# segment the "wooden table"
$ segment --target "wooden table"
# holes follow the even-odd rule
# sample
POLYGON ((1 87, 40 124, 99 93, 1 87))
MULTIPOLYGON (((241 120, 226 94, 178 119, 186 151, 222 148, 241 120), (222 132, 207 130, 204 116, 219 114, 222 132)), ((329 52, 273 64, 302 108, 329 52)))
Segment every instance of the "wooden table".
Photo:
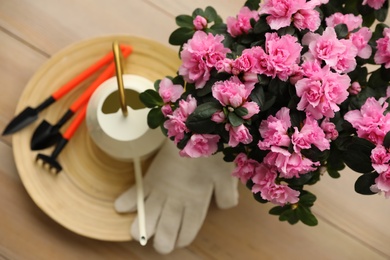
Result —
MULTIPOLYGON (((37 207, 26 191, 18 175, 13 158, 11 136, 1 136, 0 148, 0 259, 282 259, 286 257, 293 259, 390 259, 390 230, 389 226, 390 208, 390 201, 381 196, 364 197, 353 192, 353 184, 358 175, 346 170, 337 181, 325 175, 322 181, 311 189, 319 197, 313 209, 319 220, 318 227, 309 227, 299 224, 292 226, 278 221, 277 217, 267 215, 271 205, 261 205, 253 200, 250 193, 243 185, 239 185, 240 195, 239 205, 233 209, 221 210, 212 204, 205 221, 195 241, 187 248, 179 249, 168 255, 160 255, 153 250, 152 242, 143 248, 136 242, 109 242, 95 240, 77 235, 58 224, 37 207)), ((54 54, 72 43, 102 35, 121 33, 135 35, 155 40, 168 46, 168 35, 176 28, 174 17, 180 14, 189 14, 197 7, 214 6, 223 18, 236 13, 244 1, 204 0, 193 1, 165 0, 156 1, 146 0, 123 1, 85 0, 52 1, 46 0, 0 0, 0 81, 1 85, 0 106, 0 130, 4 128, 14 115, 16 105, 25 86, 36 70, 54 54)))

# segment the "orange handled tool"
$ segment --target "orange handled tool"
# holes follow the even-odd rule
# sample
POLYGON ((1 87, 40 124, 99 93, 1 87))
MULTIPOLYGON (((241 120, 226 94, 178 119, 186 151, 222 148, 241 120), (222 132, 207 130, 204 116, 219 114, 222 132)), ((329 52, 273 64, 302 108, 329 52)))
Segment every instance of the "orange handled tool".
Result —
MULTIPOLYGON (((113 52, 109 52, 109 53, 95 63, 91 66, 82 72, 74 78, 62 86, 56 91, 51 95, 53 99, 58 100, 73 89, 79 84, 96 72, 105 65, 113 60, 114 57, 113 52)), ((131 47, 129 46, 120 45, 121 50, 122 52, 126 52, 130 51, 131 53, 131 47)))
MULTIPOLYGON (((85 91, 84 93, 73 102, 69 108, 57 122, 56 124, 52 125, 44 119, 41 124, 35 130, 31 140, 30 146, 32 150, 38 150, 43 149, 55 144, 59 137, 59 130, 74 114, 82 106, 86 104, 93 93, 103 82, 112 77, 115 71, 115 63, 111 62, 109 65, 98 77, 85 91)), ((123 56, 125 57, 129 56, 133 49, 126 49, 122 51, 123 56)))
MULTIPOLYGON (((97 71, 109 62, 113 60, 114 56, 112 50, 102 58, 67 83, 60 87, 60 88, 34 108, 29 106, 27 107, 21 112, 12 119, 3 131, 2 135, 6 135, 14 133, 22 129, 33 122, 38 118, 38 114, 56 101, 58 100, 73 89, 80 83, 97 71)), ((128 52, 132 53, 132 47, 125 45, 120 45, 121 50, 123 53, 128 52)))
POLYGON ((87 105, 86 103, 78 113, 65 132, 61 137, 51 155, 49 156, 39 153, 36 158, 36 161, 51 172, 57 174, 62 170, 62 166, 60 164, 57 160, 58 156, 72 137, 85 118, 86 114, 87 105))

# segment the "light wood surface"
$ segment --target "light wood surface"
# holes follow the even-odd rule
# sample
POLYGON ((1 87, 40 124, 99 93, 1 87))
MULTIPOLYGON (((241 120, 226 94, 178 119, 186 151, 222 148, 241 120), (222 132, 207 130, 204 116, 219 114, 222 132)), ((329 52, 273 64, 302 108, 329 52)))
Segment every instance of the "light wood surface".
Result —
MULTIPOLYGON (((151 239, 146 247, 142 247, 136 242, 110 242, 93 239, 80 235, 59 224, 43 211, 30 196, 17 170, 13 153, 12 137, 1 137, 0 150, 0 259, 268 259, 390 259, 390 229, 388 225, 390 214, 390 201, 380 196, 365 197, 354 193, 353 184, 358 174, 345 170, 338 181, 325 175, 322 181, 311 188, 318 198, 313 210, 319 218, 319 225, 313 228, 299 224, 292 226, 278 221, 276 217, 267 214, 271 205, 261 205, 253 200, 250 193, 243 185, 239 185, 240 195, 239 205, 233 209, 221 210, 212 204, 205 221, 195 241, 187 248, 179 249, 168 255, 160 255, 154 251, 151 239)), ((93 38, 116 34, 134 35, 151 39, 176 50, 167 44, 169 35, 175 28, 174 17, 182 13, 189 14, 197 7, 214 6, 224 18, 237 12, 244 1, 205 0, 193 1, 171 0, 151 1, 134 0, 130 1, 78 0, 60 1, 38 0, 0 0, 0 89, 0 129, 3 129, 13 116, 22 94, 31 78, 52 56, 72 44, 93 38)))

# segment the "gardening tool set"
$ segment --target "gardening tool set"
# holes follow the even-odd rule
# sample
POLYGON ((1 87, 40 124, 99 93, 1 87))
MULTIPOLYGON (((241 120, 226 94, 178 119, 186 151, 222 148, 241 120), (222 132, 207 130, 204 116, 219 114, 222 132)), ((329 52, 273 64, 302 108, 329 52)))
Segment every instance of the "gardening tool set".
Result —
MULTIPOLYGON (((27 107, 20 113, 13 118, 3 131, 3 135, 13 134, 37 120, 40 112, 47 108, 52 104, 60 99, 78 86, 82 82, 106 66, 106 67, 76 100, 70 106, 59 119, 55 124, 51 124, 44 119, 35 130, 32 136, 30 146, 31 150, 39 150, 56 145, 50 156, 40 153, 36 156, 36 161, 51 173, 59 173, 62 169, 61 164, 57 161, 57 157, 64 148, 85 118, 87 104, 92 94, 103 82, 115 75, 115 65, 113 52, 111 51, 95 63, 58 89, 36 107, 27 107), (76 116, 62 135, 60 130, 76 113, 76 116)), ((120 45, 120 49, 124 59, 132 53, 132 47, 127 45, 120 45)))

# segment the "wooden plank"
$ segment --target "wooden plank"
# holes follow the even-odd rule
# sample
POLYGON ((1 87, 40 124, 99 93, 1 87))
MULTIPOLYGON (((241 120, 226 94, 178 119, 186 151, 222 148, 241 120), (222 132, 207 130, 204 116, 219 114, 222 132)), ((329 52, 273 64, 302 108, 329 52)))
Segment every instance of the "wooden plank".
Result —
POLYGON ((34 1, 24 0, 17 0, 13 1, 0 1, 0 26, 4 28, 45 53, 53 54, 68 45, 81 40, 103 35, 123 33, 152 39, 168 45, 168 39, 171 29, 175 27, 175 22, 167 13, 152 7, 149 3, 141 0, 135 1, 124 1, 86 0, 52 1, 38 0, 34 1))
POLYGON ((42 212, 29 197, 17 176, 16 170, 12 160, 12 153, 11 148, 0 142, 0 157, 10 162, 0 165, 0 181, 1 185, 0 194, 0 231, 0 254, 13 259, 24 259, 28 258, 45 259, 76 259, 80 258, 89 259, 121 259, 125 257, 132 259, 256 259, 260 257, 270 259, 279 259, 283 257, 299 256, 303 259, 311 259, 320 254, 325 259, 331 259, 335 257, 342 259, 352 259, 356 257, 363 259, 385 259, 386 257, 369 247, 324 221, 320 220, 320 225, 315 228, 305 226, 300 224, 293 226, 279 222, 275 216, 270 216, 267 212, 270 206, 257 203, 253 200, 249 191, 240 184, 240 203, 237 207, 227 210, 221 210, 212 205, 205 222, 195 240, 188 248, 176 250, 171 254, 164 256, 157 254, 152 247, 152 239, 145 248, 135 242, 121 243, 115 243, 93 240, 72 233, 56 223, 42 212))
POLYGON ((0 141, 0 155, 1 159, 0 168, 0 236, 0 258, 3 257, 10 259, 127 259, 199 259, 190 250, 186 249, 177 250, 168 256, 163 256, 154 251, 150 242, 145 248, 141 246, 136 242, 127 242, 117 243, 94 240, 80 236, 64 228, 51 219, 40 210, 30 198, 23 186, 17 174, 12 158, 12 153, 11 148, 0 141))
MULTIPOLYGON (((2 31, 0 31, 0 40, 1 44, 0 53, 0 80, 1 84, 0 88, 1 92, 0 99, 0 128, 1 132, 13 117, 15 112, 16 105, 23 90, 31 77, 42 63, 47 60, 47 58, 19 41, 11 37, 2 31)), ((1 139, 9 144, 11 141, 10 136, 1 136, 1 139)))
POLYGON ((176 1, 168 0, 152 1, 148 1, 153 5, 154 5, 175 17, 182 14, 191 15, 196 8, 200 8, 204 10, 208 6, 212 6, 217 12, 226 23, 226 18, 230 16, 234 16, 238 13, 244 2, 245 1, 237 1, 215 0, 208 0, 186 1, 176 1))
POLYGON ((372 247, 390 256, 390 250, 389 246, 390 238, 390 229, 385 227, 390 215, 390 205, 389 200, 382 195, 375 195, 367 196, 358 194, 354 190, 354 183, 360 174, 356 173, 349 169, 347 169, 342 172, 340 179, 333 179, 327 175, 323 176, 322 180, 311 188, 312 192, 317 195, 317 200, 314 208, 314 212, 330 221, 336 226, 348 233, 363 241, 372 247))

